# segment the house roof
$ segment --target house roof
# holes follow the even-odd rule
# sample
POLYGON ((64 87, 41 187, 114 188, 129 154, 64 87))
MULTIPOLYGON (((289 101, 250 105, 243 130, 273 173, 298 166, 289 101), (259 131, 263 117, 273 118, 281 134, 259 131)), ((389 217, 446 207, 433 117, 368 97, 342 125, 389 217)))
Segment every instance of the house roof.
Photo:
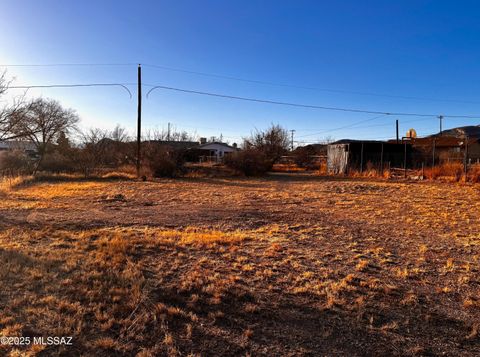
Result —
POLYGON ((10 141, 0 141, 0 150, 17 150, 36 151, 37 149, 35 143, 34 143, 30 141, 17 141, 14 140, 10 141))
POLYGON ((368 140, 364 140, 346 139, 342 139, 337 141, 336 141, 329 144, 329 145, 344 144, 359 143, 372 144, 389 143, 385 141, 368 140))
POLYGON ((238 149, 225 143, 219 142, 207 142, 209 143, 202 144, 195 147, 195 149, 203 149, 211 145, 218 145, 223 146, 230 149, 235 150, 237 150, 238 149))
POLYGON ((176 149, 187 149, 195 147, 195 148, 199 146, 199 142, 195 141, 170 141, 154 140, 150 140, 145 142, 155 144, 161 146, 167 146, 176 149))
POLYGON ((155 144, 161 146, 167 146, 174 149, 199 149, 201 150, 211 145, 220 145, 233 150, 237 150, 238 149, 225 143, 219 142, 208 142, 204 144, 200 144, 199 142, 195 141, 169 141, 153 140, 145 141, 145 143, 155 144))
POLYGON ((325 153, 327 149, 328 144, 310 144, 303 146, 299 146, 294 149, 294 152, 301 152, 305 151, 311 154, 320 153, 325 153))
MULTIPOLYGON (((413 146, 422 147, 420 146, 425 146, 429 147, 433 146, 434 141, 437 148, 443 147, 447 148, 452 147, 458 147, 464 144, 465 140, 465 137, 445 136, 429 136, 431 137, 419 138, 413 138, 410 140, 413 146)), ((473 143, 478 141, 478 139, 474 137, 469 137, 468 140, 469 144, 473 144, 473 143)))

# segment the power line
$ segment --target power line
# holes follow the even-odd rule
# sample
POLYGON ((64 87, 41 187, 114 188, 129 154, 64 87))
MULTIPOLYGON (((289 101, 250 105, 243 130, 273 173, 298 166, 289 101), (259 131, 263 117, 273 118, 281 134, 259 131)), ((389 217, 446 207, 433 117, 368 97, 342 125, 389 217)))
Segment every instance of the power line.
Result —
MULTIPOLYGON (((142 66, 177 72, 197 75, 243 82, 256 84, 309 90, 316 91, 336 93, 370 96, 402 99, 431 101, 444 102, 462 103, 471 104, 480 104, 480 102, 474 101, 447 99, 430 98, 422 97, 384 94, 370 92, 352 91, 336 89, 331 89, 308 86, 295 85, 283 83, 250 79, 232 76, 184 69, 154 64, 142 64, 142 66)), ((0 64, 0 67, 44 67, 91 66, 136 66, 140 62, 130 63, 61 63, 39 64, 0 64)))
MULTIPOLYGON (((380 115, 382 116, 378 116, 346 125, 341 127, 330 129, 319 131, 315 133, 311 134, 307 134, 298 136, 296 137, 307 137, 339 130, 355 127, 355 129, 360 129, 376 127, 382 127, 389 126, 393 125, 391 123, 362 126, 357 126, 357 125, 362 123, 367 122, 383 117, 385 117, 385 115, 380 115)), ((402 121, 402 124, 422 121, 429 120, 433 120, 429 118, 424 118, 422 119, 418 119, 412 120, 402 121)))
POLYGON ((308 86, 295 85, 283 83, 250 79, 232 76, 183 69, 160 65, 152 64, 142 64, 146 67, 156 68, 176 72, 191 74, 215 78, 224 79, 248 83, 267 85, 272 86, 283 87, 316 91, 336 93, 380 97, 414 100, 460 103, 471 104, 480 104, 480 102, 474 101, 459 100, 430 98, 411 96, 393 95, 369 92, 353 91, 334 89, 330 89, 308 86))
MULTIPOLYGON (((425 114, 402 112, 387 112, 371 110, 363 110, 359 109, 313 105, 304 104, 271 100, 236 96, 217 93, 207 92, 166 86, 158 85, 150 89, 147 93, 147 99, 151 92, 157 89, 161 89, 180 92, 209 96, 245 101, 270 104, 304 108, 325 110, 358 113, 372 114, 383 115, 404 116, 429 117, 438 117, 438 114, 425 114)), ((466 118, 480 118, 480 116, 454 115, 443 115, 443 117, 466 118)))
POLYGON ((63 88, 86 87, 97 87, 101 86, 105 87, 110 86, 117 86, 121 87, 126 90, 129 94, 130 98, 132 98, 132 94, 131 92, 127 87, 127 85, 134 85, 131 83, 89 83, 85 84, 59 84, 43 85, 13 86, 9 86, 8 89, 23 89, 48 88, 63 88))
POLYGON ((57 67, 78 66, 133 66, 138 64, 136 63, 53 63, 49 64, 0 64, 0 67, 57 67))
MULTIPOLYGON (((429 121, 433 119, 434 118, 427 117, 429 118, 422 118, 410 120, 402 120, 401 124, 410 123, 424 121, 429 121)), ((385 123, 383 124, 378 124, 363 126, 363 125, 357 128, 366 128, 377 127, 390 126, 393 124, 391 123, 385 123)), ((296 131, 307 132, 318 132, 322 130, 317 128, 313 129, 311 128, 309 129, 299 129, 296 131)), ((376 116, 375 118, 368 119, 365 121, 369 121, 377 118, 376 116)), ((349 125, 354 125, 353 123, 349 125)), ((357 121, 357 123, 355 125, 359 123, 357 121)))
POLYGON ((296 137, 303 137, 314 136, 320 134, 336 131, 349 128, 357 125, 363 123, 371 121, 385 116, 386 115, 381 115, 371 118, 360 121, 347 125, 331 129, 329 129, 310 134, 309 134, 298 136, 296 137))
MULTIPOLYGON (((302 135, 297 137, 306 137, 348 128, 385 116, 412 116, 430 118, 437 118, 440 116, 433 114, 401 113, 354 109, 350 108, 332 107, 321 106, 277 101, 254 98, 250 98, 214 93, 191 90, 172 87, 154 85, 150 84, 142 84, 152 88, 147 92, 147 97, 154 89, 162 89, 190 93, 209 96, 219 97, 229 99, 255 102, 279 105, 325 110, 340 111, 358 113, 379 114, 381 115, 344 126, 336 128, 320 131, 315 133, 302 135)), ((21 89, 44 88, 61 88, 84 87, 109 86, 117 86, 121 87, 128 92, 129 96, 132 97, 132 92, 126 87, 130 85, 136 85, 136 83, 85 83, 81 84, 64 84, 34 85, 10 86, 9 89, 21 89)), ((477 119, 479 116, 459 115, 443 115, 442 118, 464 118, 477 119)), ((426 119, 416 119, 414 120, 404 121, 404 123, 415 122, 426 119)), ((373 125, 376 126, 384 126, 382 125, 373 125)))

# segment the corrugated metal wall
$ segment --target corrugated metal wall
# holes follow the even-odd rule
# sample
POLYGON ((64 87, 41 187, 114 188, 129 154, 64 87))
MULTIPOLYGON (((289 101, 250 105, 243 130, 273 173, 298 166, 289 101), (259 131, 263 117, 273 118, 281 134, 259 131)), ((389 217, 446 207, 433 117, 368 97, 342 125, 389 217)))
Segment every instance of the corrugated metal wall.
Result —
POLYGON ((348 165, 348 154, 349 156, 348 148, 349 144, 334 144, 328 146, 327 151, 327 168, 329 173, 334 174, 346 174, 348 165))

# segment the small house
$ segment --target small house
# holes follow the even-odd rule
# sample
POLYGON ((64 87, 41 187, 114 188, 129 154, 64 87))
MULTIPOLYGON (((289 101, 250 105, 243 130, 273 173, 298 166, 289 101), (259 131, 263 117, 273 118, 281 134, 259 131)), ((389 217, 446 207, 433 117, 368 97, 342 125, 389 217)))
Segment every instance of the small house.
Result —
POLYGON ((442 163, 447 162, 463 162, 467 157, 470 162, 476 162, 480 160, 480 126, 464 126, 445 130, 441 133, 422 138, 411 138, 410 141, 414 149, 414 157, 415 161, 442 163))
POLYGON ((231 146, 225 143, 219 142, 208 142, 191 148, 198 154, 200 161, 213 161, 218 162, 222 161, 224 157, 234 152, 239 151, 235 143, 231 146))

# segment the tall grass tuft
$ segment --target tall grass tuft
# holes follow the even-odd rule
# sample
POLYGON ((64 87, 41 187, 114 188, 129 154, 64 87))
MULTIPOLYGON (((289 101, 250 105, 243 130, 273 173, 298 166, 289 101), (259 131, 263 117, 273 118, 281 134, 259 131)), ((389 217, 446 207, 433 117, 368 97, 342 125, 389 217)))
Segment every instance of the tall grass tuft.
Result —
POLYGON ((454 181, 460 181, 463 175, 464 169, 463 164, 458 162, 452 162, 448 163, 444 163, 440 165, 434 166, 433 168, 429 168, 425 169, 425 174, 426 178, 433 180, 441 178, 447 178, 454 181))

